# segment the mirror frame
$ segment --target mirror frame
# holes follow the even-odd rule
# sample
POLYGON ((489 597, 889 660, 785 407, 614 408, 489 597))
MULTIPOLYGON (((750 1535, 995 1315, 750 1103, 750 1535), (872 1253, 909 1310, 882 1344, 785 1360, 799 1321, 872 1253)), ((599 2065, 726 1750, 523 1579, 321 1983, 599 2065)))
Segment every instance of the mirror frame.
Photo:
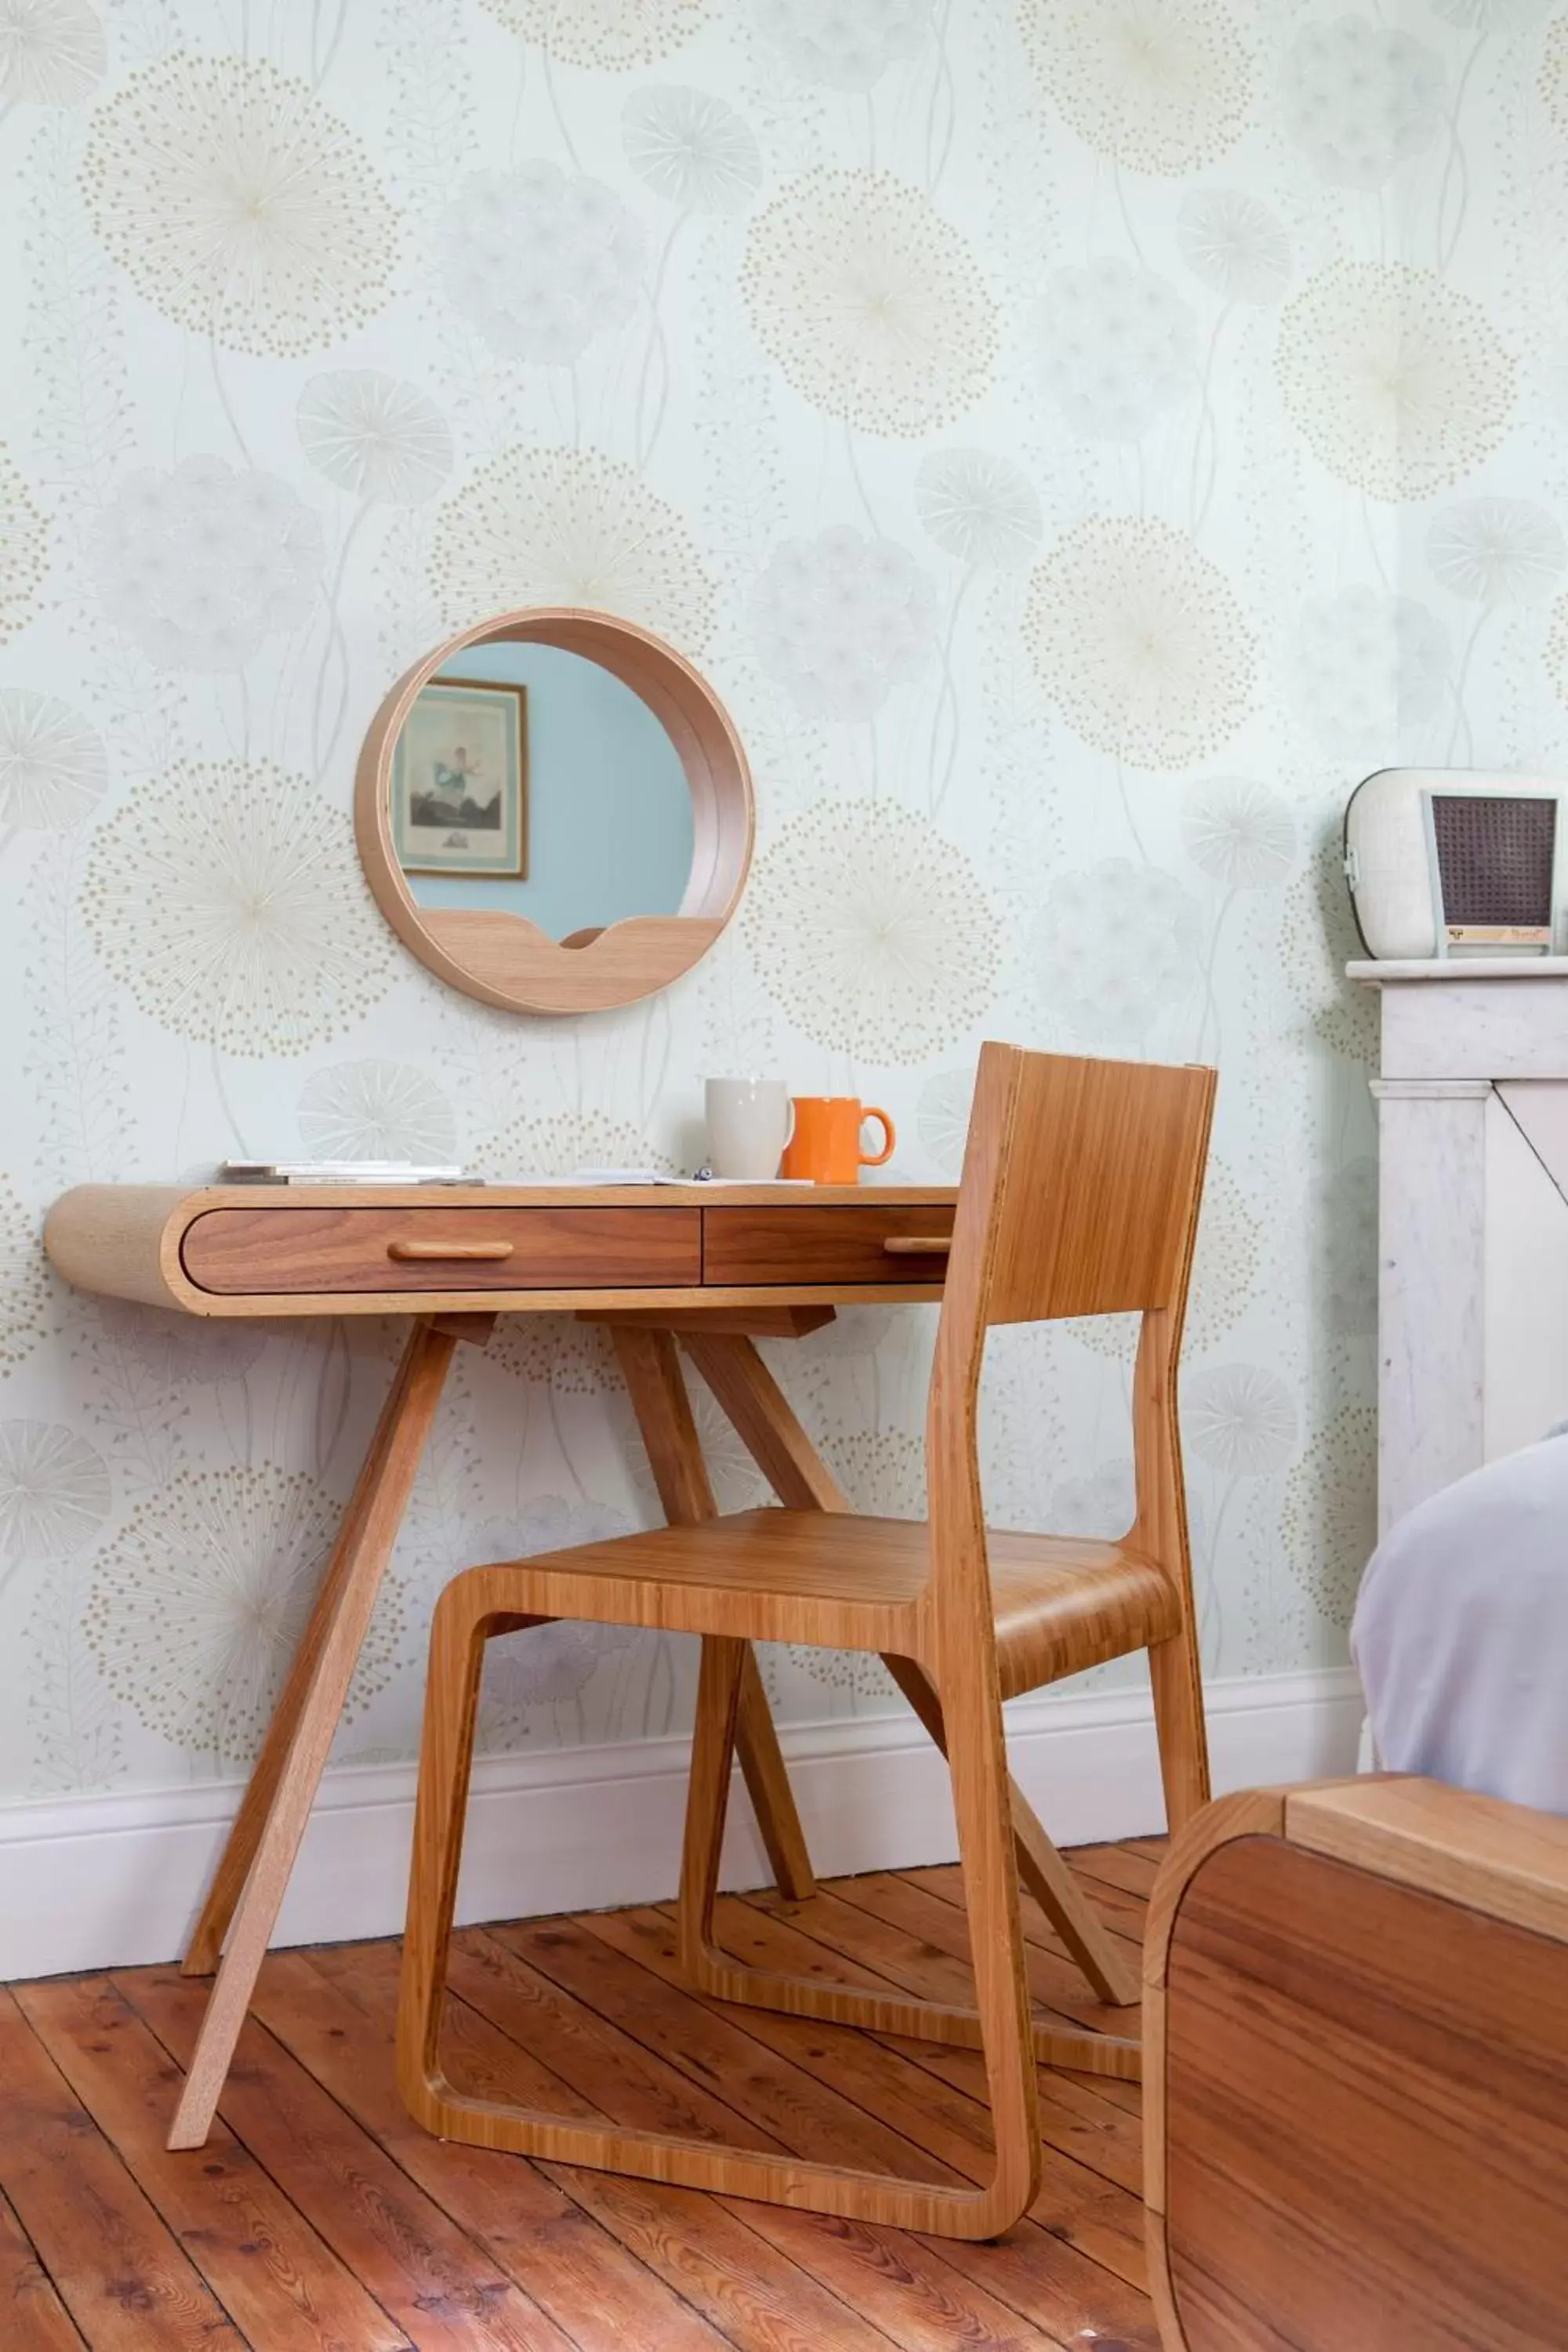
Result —
POLYGON ((637 1002, 668 986, 700 961, 732 918, 749 871, 754 838, 754 797, 746 755, 726 710, 698 671, 668 645, 635 624, 606 613, 570 608, 530 607, 499 614, 451 636, 405 673, 384 698, 363 740, 356 770, 353 821, 362 864, 376 903, 405 946, 438 978, 468 995, 502 1009, 556 1015, 604 1011, 637 1002), (453 657, 477 645, 508 641, 544 643, 581 655, 619 678, 650 709, 675 744, 690 790, 694 817, 693 867, 678 913, 627 918, 556 940, 525 916, 505 909, 423 908, 416 901, 395 854, 392 837, 391 776, 395 744, 420 690, 453 657))

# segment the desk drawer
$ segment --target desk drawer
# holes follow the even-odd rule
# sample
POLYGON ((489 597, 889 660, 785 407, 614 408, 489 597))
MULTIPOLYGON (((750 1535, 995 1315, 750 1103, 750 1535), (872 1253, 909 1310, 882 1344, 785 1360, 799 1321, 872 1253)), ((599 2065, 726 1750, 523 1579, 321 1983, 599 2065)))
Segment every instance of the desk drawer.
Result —
POLYGON ((495 1291, 695 1286, 701 1282, 700 1211, 695 1208, 441 1208, 434 1205, 399 1208, 222 1208, 197 1215, 183 1236, 182 1261, 190 1281, 208 1292, 226 1294, 495 1291))
POLYGON ((710 1286, 873 1284, 942 1284, 946 1273, 945 1254, 898 1246, 951 1236, 954 1213, 952 1206, 879 1206, 871 1198, 863 1205, 834 1206, 804 1202, 796 1205, 703 1209, 704 1282, 710 1286))

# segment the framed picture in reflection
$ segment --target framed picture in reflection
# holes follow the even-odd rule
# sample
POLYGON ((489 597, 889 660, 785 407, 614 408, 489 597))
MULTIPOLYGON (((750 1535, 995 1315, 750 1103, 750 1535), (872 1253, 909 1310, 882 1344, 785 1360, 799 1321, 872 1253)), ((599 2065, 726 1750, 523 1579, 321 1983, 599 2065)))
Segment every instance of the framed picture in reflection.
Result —
POLYGON ((392 779, 392 816, 395 850, 404 871, 418 874, 527 878, 527 705, 525 686, 444 677, 422 688, 395 746, 392 779))

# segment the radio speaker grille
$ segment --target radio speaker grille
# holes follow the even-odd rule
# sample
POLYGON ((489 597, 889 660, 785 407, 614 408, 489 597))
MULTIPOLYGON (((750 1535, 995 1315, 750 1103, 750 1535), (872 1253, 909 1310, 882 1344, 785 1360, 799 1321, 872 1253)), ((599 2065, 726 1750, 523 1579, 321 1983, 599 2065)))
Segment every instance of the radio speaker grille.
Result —
POLYGON ((1433 793, 1431 808, 1445 924, 1450 927, 1550 927, 1552 914, 1552 883, 1557 803, 1552 797, 1433 793))

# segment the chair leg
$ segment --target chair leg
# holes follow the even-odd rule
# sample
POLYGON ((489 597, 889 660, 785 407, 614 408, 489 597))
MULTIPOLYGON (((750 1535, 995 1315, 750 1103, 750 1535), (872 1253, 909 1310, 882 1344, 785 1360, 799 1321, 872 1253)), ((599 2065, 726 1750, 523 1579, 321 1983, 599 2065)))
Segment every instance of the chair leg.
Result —
POLYGON ((678 1909, 679 1948, 683 1965, 695 1978, 711 1944, 713 1912, 745 1672, 752 1660, 750 1644, 710 1635, 702 1642, 678 1909))
POLYGON ((1018 1893, 1009 1780, 999 1695, 966 1675, 944 1707, 964 1895, 996 2154, 991 2193, 1011 2221, 1028 2210, 1039 2189, 1043 2166, 1029 1990, 1018 1893))
MULTIPOLYGON (((1121 1952, 1015 1780, 1008 1781, 1016 1864, 1020 1877, 1055 1928, 1098 1999, 1114 2006, 1136 2006, 1142 1999, 1138 1976, 1121 1952)), ((927 1672, 917 1662, 889 1654, 882 1661, 925 1729, 944 1757, 948 1754, 942 1701, 927 1672)))
POLYGON ((1174 1836, 1211 1798, 1210 1776, 1176 1406, 1176 1367, 1181 1314, 1164 1310, 1144 1314, 1134 1371, 1132 1402, 1138 1508, 1130 1539, 1161 1564, 1181 1608, 1180 1631, 1148 1648, 1153 1706, 1169 1832, 1174 1836))
POLYGON ((1158 1745, 1169 1832, 1173 1837, 1211 1798, 1208 1750, 1195 1630, 1190 1622, 1180 1634, 1150 1647, 1149 1659, 1158 1745))
POLYGON ((401 1975, 397 2027, 397 2064, 406 2100, 409 2082, 426 2083, 436 2076, 449 1946, 461 1861, 485 1648, 490 1634, 538 1622, 531 1617, 496 1618, 489 1608, 479 1612, 462 1576, 446 1589, 433 1617, 401 1975))
MULTIPOLYGON (((694 1990, 714 1999, 885 2033, 984 2051, 988 2047, 984 2011, 904 1999, 738 1964, 713 1941, 712 1914, 728 1790, 739 1670, 724 1654, 748 1646, 708 1638, 704 1643, 679 1917, 681 1969, 694 1990)), ((1041 2063, 1123 2080, 1142 2079, 1142 2048, 1139 2040, 1042 2024, 1026 2025, 1034 2059, 1041 2063)), ((947 1756, 947 1724, 930 1677, 910 1661, 900 1661, 919 1694, 921 1721, 947 1756)), ((1026 1826, 1031 1826, 1064 1876, 1071 1876, 1020 1796, 1023 1822, 1012 1805, 1004 1749, 1002 1768, 1016 1867, 1023 1868, 1026 1826)), ((1120 1981, 1122 1963, 1113 1951, 1110 1962, 1113 1981, 1120 1981)), ((1011 1878, 1013 1907, 1016 1911, 1016 1882, 1011 1878)))
MULTIPOLYGON (((453 2088, 439 2070, 439 2032, 484 1639, 493 1618, 464 1601, 461 1578, 442 1599, 434 1627, 397 2031, 398 2085, 407 2109, 426 2129, 447 2139, 881 2225, 972 2241, 997 2236, 1020 2216, 1037 2194, 1041 2166, 1035 2080, 1016 1889, 1005 1864, 1010 1832, 1001 1802, 983 1774, 954 1772, 967 1888, 974 1889, 976 1948, 989 1956, 980 1973, 984 2049, 995 2107, 998 2156, 994 2179, 983 2189, 962 2189, 714 2145, 676 2135, 625 2130, 470 2096, 453 2088)), ((704 1941, 710 1926, 747 1643, 709 1638, 703 1651, 680 1891, 682 1927, 704 1941)))

